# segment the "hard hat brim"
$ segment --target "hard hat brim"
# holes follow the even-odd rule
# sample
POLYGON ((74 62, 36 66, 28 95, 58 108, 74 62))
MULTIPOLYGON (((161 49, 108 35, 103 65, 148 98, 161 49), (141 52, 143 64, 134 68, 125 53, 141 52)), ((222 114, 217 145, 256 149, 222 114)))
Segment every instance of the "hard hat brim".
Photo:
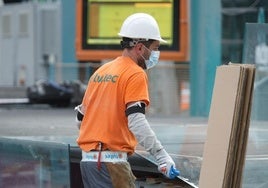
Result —
MULTIPOLYGON (((167 43, 167 41, 161 38, 156 38, 158 39, 152 38, 147 38, 144 40, 150 40, 148 39, 159 41, 163 43, 167 43)), ((134 39, 136 39, 136 37, 134 37, 126 36, 120 33, 118 33, 118 36, 123 37, 134 39)))

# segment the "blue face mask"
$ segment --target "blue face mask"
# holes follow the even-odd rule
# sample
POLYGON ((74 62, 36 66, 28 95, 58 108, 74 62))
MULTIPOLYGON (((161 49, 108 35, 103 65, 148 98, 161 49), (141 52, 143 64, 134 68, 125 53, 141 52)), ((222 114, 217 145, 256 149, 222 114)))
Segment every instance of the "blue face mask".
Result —
POLYGON ((146 67, 146 69, 149 69, 153 67, 158 63, 160 55, 160 51, 150 50, 146 47, 145 48, 151 52, 149 59, 147 60, 142 56, 145 61, 146 67))

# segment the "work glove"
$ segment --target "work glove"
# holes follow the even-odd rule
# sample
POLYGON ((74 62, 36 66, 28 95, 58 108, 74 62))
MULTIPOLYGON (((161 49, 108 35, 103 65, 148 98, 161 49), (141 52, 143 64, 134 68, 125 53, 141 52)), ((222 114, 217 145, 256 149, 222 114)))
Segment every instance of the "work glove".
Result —
POLYGON ((160 172, 168 178, 170 179, 174 179, 175 177, 179 176, 180 173, 179 170, 176 169, 175 164, 173 160, 165 150, 166 149, 161 149, 161 150, 155 153, 154 156, 158 165, 158 168, 159 172, 160 172))
POLYGON ((77 112, 76 119, 76 123, 79 130, 81 125, 81 124, 84 114, 83 110, 82 109, 82 105, 81 104, 77 106, 73 109, 77 112))

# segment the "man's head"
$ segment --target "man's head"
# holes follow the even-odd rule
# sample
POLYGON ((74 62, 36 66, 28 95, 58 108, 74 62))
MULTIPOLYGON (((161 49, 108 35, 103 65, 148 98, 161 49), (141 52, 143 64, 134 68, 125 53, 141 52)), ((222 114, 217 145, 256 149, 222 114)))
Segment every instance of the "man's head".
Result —
POLYGON ((155 19, 151 16, 147 14, 143 13, 135 13, 126 18, 126 19, 122 25, 121 29, 118 35, 122 37, 121 45, 123 49, 134 50, 134 55, 135 53, 138 65, 145 69, 148 69, 155 65, 158 61, 159 55, 159 50, 160 42, 167 42, 162 39, 160 33, 158 25, 155 19))

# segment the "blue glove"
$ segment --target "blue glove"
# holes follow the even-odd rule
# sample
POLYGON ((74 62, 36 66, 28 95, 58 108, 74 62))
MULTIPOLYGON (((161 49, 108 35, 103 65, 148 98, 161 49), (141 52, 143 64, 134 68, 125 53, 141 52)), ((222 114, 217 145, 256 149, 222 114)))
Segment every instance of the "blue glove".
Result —
POLYGON ((171 170, 169 175, 171 179, 173 179, 178 176, 180 175, 180 171, 173 166, 172 165, 171 170))
POLYGON ((163 164, 158 167, 160 168, 158 168, 160 172, 166 176, 166 177, 170 179, 174 179, 175 177, 179 176, 180 172, 175 167, 172 163, 167 163, 169 164, 163 164))
POLYGON ((158 170, 168 178, 173 179, 177 176, 178 176, 180 172, 175 168, 175 164, 173 160, 167 152, 162 147, 162 149, 155 153, 154 156, 158 165, 158 170))

